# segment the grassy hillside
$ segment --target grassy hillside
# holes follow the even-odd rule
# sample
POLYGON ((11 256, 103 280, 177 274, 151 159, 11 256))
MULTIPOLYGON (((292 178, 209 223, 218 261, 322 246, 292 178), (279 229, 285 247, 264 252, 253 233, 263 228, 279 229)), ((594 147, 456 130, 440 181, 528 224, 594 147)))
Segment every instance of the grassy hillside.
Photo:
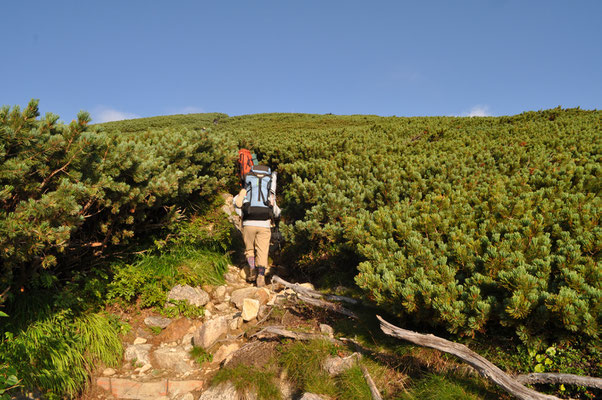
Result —
MULTIPOLYGON (((236 191, 236 150, 247 146, 279 173, 278 201, 283 210, 282 230, 286 238, 281 257, 289 269, 316 282, 324 290, 353 292, 396 316, 400 324, 424 332, 433 332, 469 344, 509 371, 565 372, 598 376, 602 375, 600 333, 602 318, 602 230, 599 225, 602 206, 602 112, 560 108, 505 117, 385 117, 362 115, 261 114, 231 117, 220 113, 165 116, 89 125, 85 112, 69 127, 58 124, 56 115, 37 120, 37 101, 24 110, 3 108, 0 113, 0 239, 0 294, 0 317, 4 318, 0 331, 0 397, 17 375, 27 387, 40 387, 58 396, 78 394, 95 362, 117 363, 121 322, 100 312, 109 301, 164 310, 166 290, 176 282, 220 281, 231 245, 227 223, 213 197, 220 191, 236 191), (65 357, 45 356, 44 346, 71 348, 65 357), (219 241, 205 237, 207 223, 221 231, 219 241), (88 338, 77 334, 83 323, 94 327, 88 338), (35 339, 48 334, 58 337, 51 346, 35 339), (91 344, 98 352, 81 355, 91 344)), ((569 392, 573 397, 592 398, 596 395, 582 388, 569 392)), ((426 396, 427 386, 416 389, 416 399, 426 396)), ((178 313, 192 312, 184 307, 178 313)))

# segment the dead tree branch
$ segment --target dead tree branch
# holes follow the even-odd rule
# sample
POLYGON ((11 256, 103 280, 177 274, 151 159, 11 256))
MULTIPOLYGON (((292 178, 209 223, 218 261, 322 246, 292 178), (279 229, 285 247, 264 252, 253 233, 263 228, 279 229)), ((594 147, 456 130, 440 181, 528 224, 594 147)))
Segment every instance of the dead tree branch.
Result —
POLYGON ((272 282, 282 284, 282 285, 308 297, 319 299, 326 298, 327 300, 344 302, 355 305, 361 304, 359 300, 344 296, 340 296, 334 295, 323 294, 319 292, 302 286, 303 285, 288 282, 281 278, 276 275, 271 278, 272 282))
POLYGON ((361 369, 364 377, 370 389, 370 390, 373 400, 382 400, 382 397, 379 391, 370 375, 365 366, 361 365, 361 369))
POLYGON ((272 338, 280 336, 297 340, 307 341, 317 339, 327 340, 336 343, 341 343, 336 339, 330 338, 324 335, 302 332, 294 332, 286 329, 280 326, 269 326, 252 335, 251 338, 255 337, 259 339, 272 338))
POLYGON ((483 357, 472 351, 464 345, 448 341, 430 334, 428 335, 418 333, 400 328, 389 323, 377 315, 377 317, 381 324, 381 328, 385 334, 408 341, 421 346, 433 348, 448 353, 455 355, 473 367, 483 376, 489 379, 498 385, 507 392, 519 399, 524 400, 559 400, 557 397, 540 393, 526 387, 514 379, 483 357))
POLYGON ((563 384, 576 385, 600 389, 602 389, 602 378, 598 378, 571 374, 557 373, 532 373, 530 374, 520 375, 516 377, 517 381, 523 384, 563 384))
POLYGON ((355 319, 358 319, 357 315, 351 311, 337 304, 322 300, 323 295, 317 291, 309 289, 297 284, 292 284, 280 278, 275 274, 272 278, 272 282, 279 283, 295 291, 298 299, 314 306, 322 308, 342 314, 355 319))

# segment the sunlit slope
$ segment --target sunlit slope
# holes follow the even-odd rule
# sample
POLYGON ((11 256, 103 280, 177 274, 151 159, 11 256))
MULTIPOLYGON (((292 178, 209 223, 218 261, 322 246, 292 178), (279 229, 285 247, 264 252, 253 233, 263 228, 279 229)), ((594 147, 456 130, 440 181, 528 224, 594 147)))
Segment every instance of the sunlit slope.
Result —
POLYGON ((470 335, 500 324, 514 329, 523 338, 568 332, 598 337, 602 308, 602 231, 600 227, 602 175, 602 112, 559 108, 504 117, 396 117, 287 114, 262 114, 220 118, 208 130, 252 148, 263 161, 280 171, 280 200, 286 219, 287 253, 295 266, 322 276, 335 269, 352 274, 371 299, 402 316, 408 316, 420 323, 438 325, 456 333, 470 335))

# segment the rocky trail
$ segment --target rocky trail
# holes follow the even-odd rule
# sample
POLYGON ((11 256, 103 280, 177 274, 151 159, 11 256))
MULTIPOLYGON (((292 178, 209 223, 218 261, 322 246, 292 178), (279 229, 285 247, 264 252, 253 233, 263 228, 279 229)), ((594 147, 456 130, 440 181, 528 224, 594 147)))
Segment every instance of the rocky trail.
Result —
MULTIPOLYGON (((182 300, 205 310, 203 317, 170 319, 147 312, 127 316, 132 329, 124 338, 124 358, 121 367, 100 369, 90 388, 81 399, 176 399, 180 400, 239 399, 257 399, 257 394, 249 390, 238 391, 232 383, 227 382, 211 387, 211 379, 220 368, 242 364, 249 367, 260 366, 270 358, 278 342, 262 340, 256 334, 267 326, 277 326, 283 329, 300 329, 306 332, 332 339, 333 331, 331 327, 306 318, 294 309, 299 306, 298 292, 270 279, 277 274, 286 277, 286 272, 277 266, 268 267, 266 287, 258 288, 246 281, 246 271, 242 268, 230 264, 224 276, 225 285, 195 287, 178 285, 169 292, 168 300, 182 300)), ((283 399, 321 399, 317 395, 306 393, 297 393, 284 374, 280 378, 279 388, 283 399)), ((224 209, 236 226, 239 222, 226 201, 224 209)), ((306 283, 299 286, 313 292, 313 285, 306 283)), ((338 366, 346 361, 333 362, 338 366)))

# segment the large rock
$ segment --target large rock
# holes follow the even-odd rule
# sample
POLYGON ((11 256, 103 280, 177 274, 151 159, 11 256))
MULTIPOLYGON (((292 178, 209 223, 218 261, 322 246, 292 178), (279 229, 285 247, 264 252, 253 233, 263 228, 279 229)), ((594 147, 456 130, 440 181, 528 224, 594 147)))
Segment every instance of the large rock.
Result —
POLYGON ((151 344, 137 344, 135 345, 131 345, 126 348, 124 355, 126 361, 134 362, 137 364, 139 363, 143 365, 150 363, 149 352, 152 346, 151 344))
POLYGON ((237 343, 232 343, 228 344, 225 344, 220 347, 215 353, 213 356, 213 362, 220 363, 225 359, 231 354, 240 348, 240 345, 237 343))
POLYGON ((242 301, 246 298, 255 299, 259 301, 261 306, 267 304, 270 298, 270 294, 269 290, 265 288, 249 287, 245 287, 245 288, 234 290, 231 295, 230 302, 234 303, 237 308, 240 309, 242 308, 242 301))
POLYGON ((192 324, 190 320, 186 318, 180 318, 172 323, 158 335, 156 336, 156 340, 162 342, 175 342, 181 340, 188 332, 192 324))
POLYGON ((242 394, 239 394, 234 386, 231 382, 226 382, 210 388, 202 393, 199 400, 256 400, 257 396, 255 393, 248 391, 242 394))
POLYGON ((257 317, 259 309, 260 304, 258 300, 254 299, 245 298, 243 301, 242 310, 242 317, 244 321, 249 321, 257 317))
POLYGON ((158 316, 150 316, 146 318, 145 317, 144 322, 145 324, 150 327, 159 327, 163 329, 167 327, 172 321, 171 319, 158 316))
POLYGON ((167 300, 183 300, 187 301, 192 305, 199 307, 203 306, 210 301, 210 295, 200 288, 196 287, 192 287, 187 285, 177 285, 171 289, 167 296, 167 300))
POLYGON ((357 361, 361 356, 359 353, 354 353, 347 357, 329 357, 324 360, 322 366, 324 370, 328 373, 333 376, 338 375, 348 369, 354 366, 357 361))
POLYGON ((206 349, 212 345, 222 335, 226 334, 228 330, 228 316, 221 316, 205 322, 194 334, 193 341, 194 345, 206 349))
POLYGON ((181 374, 191 371, 192 369, 189 363, 189 355, 184 349, 177 347, 163 347, 154 351, 153 354, 157 366, 160 368, 172 371, 181 374))
POLYGON ((239 309, 242 309, 243 301, 246 298, 255 298, 256 293, 259 289, 256 287, 249 287, 245 288, 239 289, 232 292, 230 301, 239 309))

